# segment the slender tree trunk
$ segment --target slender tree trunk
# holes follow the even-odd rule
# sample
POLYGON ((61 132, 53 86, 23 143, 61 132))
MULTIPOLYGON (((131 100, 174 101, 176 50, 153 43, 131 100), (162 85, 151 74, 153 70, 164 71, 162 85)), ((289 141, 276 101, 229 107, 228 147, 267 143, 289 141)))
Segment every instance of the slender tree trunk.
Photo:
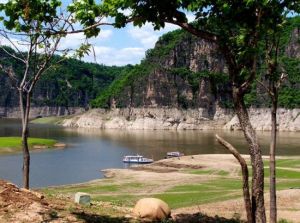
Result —
POLYGON ((23 161, 23 187, 27 189, 29 189, 29 183, 30 163, 30 156, 28 144, 28 137, 29 133, 28 124, 29 115, 30 107, 30 95, 29 93, 25 93, 21 90, 19 90, 19 99, 20 107, 22 118, 22 141, 23 161))
POLYGON ((277 221, 277 212, 276 191, 276 156, 275 158, 276 152, 276 148, 277 128, 277 119, 276 115, 277 111, 277 90, 274 86, 274 82, 273 85, 273 91, 274 97, 272 97, 271 119, 272 128, 271 131, 270 152, 270 160, 269 164, 270 172, 270 223, 276 223, 277 221))
POLYGON ((245 206, 247 217, 247 221, 248 223, 252 223, 254 222, 252 216, 251 200, 249 190, 249 176, 247 164, 245 160, 240 154, 232 145, 222 138, 220 136, 216 135, 216 137, 219 143, 229 150, 229 152, 233 154, 236 159, 237 159, 241 166, 242 171, 243 189, 243 194, 245 206))
POLYGON ((260 147, 257 139, 256 134, 251 124, 249 117, 248 112, 244 103, 243 97, 240 93, 238 87, 233 87, 233 93, 234 107, 246 140, 249 145, 249 153, 251 158, 252 172, 252 193, 251 191, 252 197, 252 217, 254 222, 261 223, 265 223, 266 219, 264 201, 264 172, 262 156, 260 147))

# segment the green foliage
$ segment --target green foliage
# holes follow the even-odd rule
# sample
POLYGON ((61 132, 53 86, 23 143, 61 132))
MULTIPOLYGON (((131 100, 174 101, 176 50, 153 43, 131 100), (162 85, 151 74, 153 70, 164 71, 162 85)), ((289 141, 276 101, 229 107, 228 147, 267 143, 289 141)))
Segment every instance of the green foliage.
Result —
POLYGON ((110 104, 110 99, 120 94, 125 88, 125 87, 129 86, 134 83, 133 82, 137 80, 137 79, 149 74, 154 68, 152 64, 150 63, 141 63, 141 65, 137 65, 133 67, 130 66, 123 70, 123 71, 117 79, 95 99, 91 102, 91 107, 96 107, 109 108, 110 104))
POLYGON ((280 107, 291 108, 298 108, 300 105, 300 91, 299 87, 298 89, 285 86, 286 87, 281 88, 278 100, 279 104, 280 107))
POLYGON ((188 36, 188 34, 182 30, 179 29, 171 32, 169 32, 160 37, 157 43, 156 42, 156 47, 153 49, 149 49, 146 53, 146 59, 149 60, 153 61, 158 62, 166 56, 170 54, 170 53, 176 46, 179 43, 186 37, 188 36))
POLYGON ((52 23, 57 17, 57 12, 58 8, 61 4, 61 1, 55 0, 44 1, 40 0, 22 1, 24 0, 10 0, 6 3, 0 3, 0 11, 3 11, 5 13, 5 17, 1 17, 0 21, 3 21, 4 26, 9 30, 13 30, 17 32, 21 32, 33 34, 32 31, 33 29, 36 35, 37 39, 40 33, 35 31, 39 30, 43 30, 48 23, 52 23))
MULTIPOLYGON (((90 27, 91 26, 96 23, 97 17, 101 16, 100 15, 100 7, 95 4, 97 3, 93 0, 81 0, 79 1, 74 1, 70 4, 68 6, 68 10, 72 13, 74 13, 74 16, 76 20, 80 21, 84 28, 90 27)), ((96 26, 90 29, 86 29, 84 33, 87 37, 91 37, 96 36, 98 35, 100 31, 99 27, 96 26)))
MULTIPOLYGON (((130 66, 121 67, 113 66, 108 66, 91 63, 86 63, 75 59, 69 58, 53 67, 44 74, 41 78, 34 89, 32 102, 36 106, 54 106, 77 107, 89 107, 89 102, 102 92, 115 79, 122 73, 122 71, 130 66)), ((15 59, 7 57, 5 53, 0 48, 0 57, 2 63, 8 66, 13 66, 16 73, 20 78, 25 67, 15 59)), ((12 98, 10 102, 8 99, 12 93, 9 93, 10 86, 5 86, 4 75, 0 72, 0 81, 2 77, 0 84, 0 102, 4 104, 7 100, 7 106, 12 106, 14 102, 12 98)), ((54 62, 62 59, 56 55, 53 59, 54 62)), ((14 51, 10 48, 5 48, 12 52, 14 51)))

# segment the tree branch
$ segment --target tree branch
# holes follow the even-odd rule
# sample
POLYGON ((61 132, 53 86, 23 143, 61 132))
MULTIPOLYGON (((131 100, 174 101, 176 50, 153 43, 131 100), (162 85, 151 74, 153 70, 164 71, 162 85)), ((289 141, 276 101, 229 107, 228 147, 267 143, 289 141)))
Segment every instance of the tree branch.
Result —
POLYGON ((220 136, 216 134, 216 138, 218 142, 222 145, 237 159, 241 166, 242 171, 243 183, 243 191, 245 206, 247 215, 247 219, 249 223, 251 223, 253 219, 252 218, 251 206, 251 202, 249 190, 249 179, 248 181, 249 176, 247 164, 245 160, 235 148, 229 143, 221 137, 220 136))

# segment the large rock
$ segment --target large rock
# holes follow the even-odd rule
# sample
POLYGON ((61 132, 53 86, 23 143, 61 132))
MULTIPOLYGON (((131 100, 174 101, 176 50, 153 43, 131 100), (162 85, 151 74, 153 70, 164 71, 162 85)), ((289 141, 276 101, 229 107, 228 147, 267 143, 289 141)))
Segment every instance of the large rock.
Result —
POLYGON ((171 213, 169 206, 163 201, 159 199, 155 198, 143 198, 138 201, 133 210, 133 215, 140 218, 147 220, 153 221, 158 220, 163 220, 169 217, 171 213))

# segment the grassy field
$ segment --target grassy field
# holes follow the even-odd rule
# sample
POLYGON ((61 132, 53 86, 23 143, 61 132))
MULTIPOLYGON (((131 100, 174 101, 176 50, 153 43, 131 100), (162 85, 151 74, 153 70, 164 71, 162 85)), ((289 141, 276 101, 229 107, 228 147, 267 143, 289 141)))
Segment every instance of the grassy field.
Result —
MULTIPOLYGON (((21 151, 21 137, 0 137, 0 154, 5 154, 19 152, 21 151)), ((34 149, 32 148, 36 145, 41 146, 45 146, 49 148, 53 147, 54 144, 58 142, 57 141, 52 139, 34 138, 29 138, 28 141, 30 149, 34 149)))
MULTIPOLYGON (((115 205, 123 207, 133 207, 136 201, 143 197, 156 197, 161 199, 168 203, 172 209, 212 203, 242 197, 242 186, 240 173, 237 171, 236 175, 221 170, 207 169, 202 170, 190 169, 181 169, 177 172, 188 176, 195 175, 195 182, 188 182, 183 179, 181 183, 166 185, 165 182, 158 182, 149 180, 143 182, 133 178, 126 182, 122 183, 122 180, 117 180, 116 177, 100 180, 96 182, 83 184, 52 188, 46 188, 42 190, 50 196, 62 195, 63 196, 71 196, 80 191, 90 193, 94 202, 109 202, 115 205)), ((294 188, 300 188, 300 159, 295 159, 291 158, 287 159, 278 160, 277 177, 278 184, 277 185, 278 190, 294 188)), ((268 191, 269 184, 268 173, 268 167, 265 168, 265 179, 266 191, 268 191)))

